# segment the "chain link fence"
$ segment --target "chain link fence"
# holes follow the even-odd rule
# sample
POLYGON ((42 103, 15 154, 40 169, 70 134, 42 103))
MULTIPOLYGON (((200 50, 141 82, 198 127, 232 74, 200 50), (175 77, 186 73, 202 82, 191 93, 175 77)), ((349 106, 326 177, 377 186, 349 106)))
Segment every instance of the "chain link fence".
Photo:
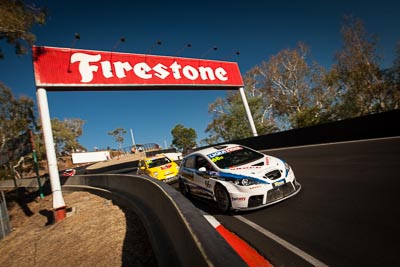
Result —
POLYGON ((0 225, 1 229, 0 234, 0 239, 2 239, 11 232, 10 219, 8 213, 5 195, 3 190, 2 192, 1 190, 0 203, 0 225))

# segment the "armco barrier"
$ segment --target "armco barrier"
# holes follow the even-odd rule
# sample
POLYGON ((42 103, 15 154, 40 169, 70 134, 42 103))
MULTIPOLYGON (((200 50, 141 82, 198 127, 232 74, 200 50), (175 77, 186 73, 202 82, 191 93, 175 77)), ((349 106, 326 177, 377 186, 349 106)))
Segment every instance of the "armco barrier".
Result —
POLYGON ((168 185, 151 178, 129 175, 106 174, 104 175, 86 175, 70 177, 62 181, 63 191, 72 191, 85 190, 123 203, 130 206, 140 218, 146 228, 158 262, 160 266, 248 266, 225 240, 214 229, 197 208, 180 193, 168 185))

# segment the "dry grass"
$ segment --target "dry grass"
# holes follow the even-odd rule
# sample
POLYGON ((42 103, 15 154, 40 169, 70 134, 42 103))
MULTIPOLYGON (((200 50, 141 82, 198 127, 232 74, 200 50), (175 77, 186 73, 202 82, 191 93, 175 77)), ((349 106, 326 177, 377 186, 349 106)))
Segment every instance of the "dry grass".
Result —
POLYGON ((143 225, 135 213, 126 208, 115 205, 112 201, 87 192, 72 192, 63 194, 66 205, 74 211, 67 213, 67 218, 57 223, 52 223, 52 195, 47 196, 43 199, 37 198, 25 206, 9 200, 11 223, 13 231, 0 242, 0 266, 130 266, 157 266, 156 260, 143 225))

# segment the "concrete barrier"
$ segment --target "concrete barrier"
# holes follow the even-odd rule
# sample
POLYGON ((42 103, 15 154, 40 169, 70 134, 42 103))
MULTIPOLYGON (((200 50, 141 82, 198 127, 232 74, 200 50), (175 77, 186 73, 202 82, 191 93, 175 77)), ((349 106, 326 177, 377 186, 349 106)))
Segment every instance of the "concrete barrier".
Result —
POLYGON ((278 148, 318 144, 347 141, 400 136, 400 129, 396 123, 400 116, 400 109, 349 119, 329 123, 290 130, 236 140, 232 140, 224 143, 235 143, 251 147, 258 150, 262 150, 278 148))
POLYGON ((197 208, 181 194, 173 188, 166 184, 153 179, 139 176, 114 174, 105 174, 103 175, 79 175, 68 178, 62 181, 62 189, 70 191, 85 190, 127 205, 132 208, 141 219, 147 231, 158 262, 160 266, 248 266, 243 260, 205 218, 197 208))

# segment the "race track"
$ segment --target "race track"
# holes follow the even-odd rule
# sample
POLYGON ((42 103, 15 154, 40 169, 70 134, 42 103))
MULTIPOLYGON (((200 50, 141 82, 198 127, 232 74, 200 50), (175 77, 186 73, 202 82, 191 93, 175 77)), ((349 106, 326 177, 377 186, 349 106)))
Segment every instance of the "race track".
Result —
POLYGON ((227 228, 239 235, 255 248, 275 266, 400 266, 400 261, 398 257, 400 225, 397 220, 400 216, 398 193, 400 186, 400 176, 398 171, 400 160, 400 137, 379 139, 281 149, 267 150, 262 152, 285 159, 292 166, 298 180, 302 185, 302 191, 292 198, 273 206, 250 212, 245 212, 222 215, 214 208, 197 199, 192 200, 197 207, 211 214, 227 228))

